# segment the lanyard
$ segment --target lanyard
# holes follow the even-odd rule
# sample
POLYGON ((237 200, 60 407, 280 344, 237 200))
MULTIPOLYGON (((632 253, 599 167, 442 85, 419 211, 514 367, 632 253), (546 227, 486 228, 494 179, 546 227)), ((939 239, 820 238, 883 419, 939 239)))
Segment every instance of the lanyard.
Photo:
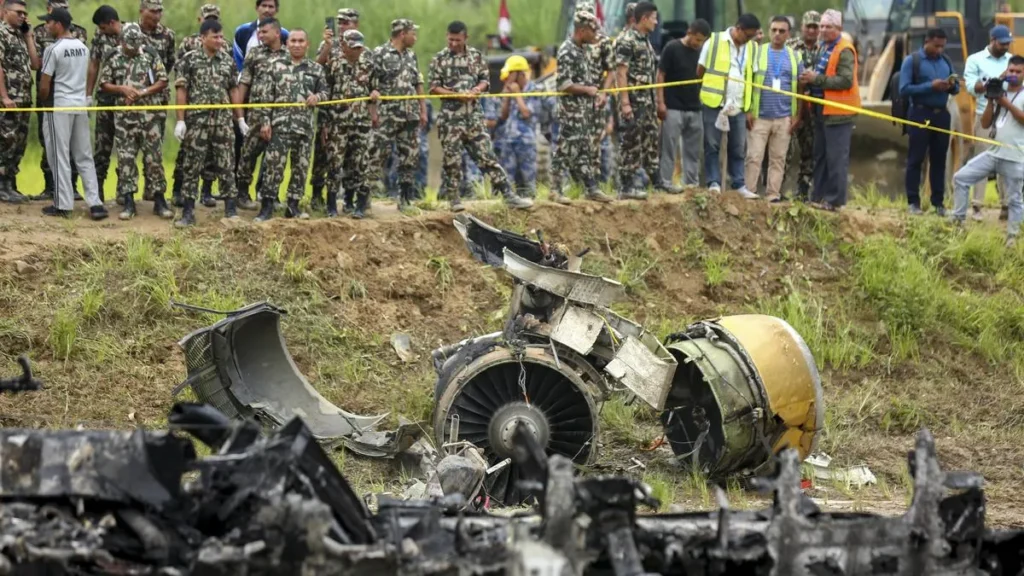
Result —
POLYGON ((781 75, 786 54, 785 47, 780 51, 776 51, 769 46, 769 69, 774 68, 774 71, 769 70, 770 75, 769 79, 779 79, 781 82, 781 75))

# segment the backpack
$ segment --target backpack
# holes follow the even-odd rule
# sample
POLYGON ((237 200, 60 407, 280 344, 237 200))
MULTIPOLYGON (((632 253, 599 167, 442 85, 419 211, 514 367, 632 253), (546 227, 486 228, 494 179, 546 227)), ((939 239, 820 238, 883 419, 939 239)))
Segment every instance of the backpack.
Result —
MULTIPOLYGON (((899 90, 901 70, 897 70, 891 77, 889 83, 889 92, 891 100, 891 117, 901 119, 908 119, 910 106, 911 106, 910 99, 902 97, 899 90)), ((911 56, 912 60, 912 77, 911 84, 916 84, 920 75, 920 71, 921 59, 918 51, 914 51, 911 56)), ((947 55, 943 53, 941 57, 949 67, 950 70, 955 70, 950 60, 947 55)), ((894 121, 893 124, 902 124, 902 134, 907 134, 907 124, 899 123, 894 121)))

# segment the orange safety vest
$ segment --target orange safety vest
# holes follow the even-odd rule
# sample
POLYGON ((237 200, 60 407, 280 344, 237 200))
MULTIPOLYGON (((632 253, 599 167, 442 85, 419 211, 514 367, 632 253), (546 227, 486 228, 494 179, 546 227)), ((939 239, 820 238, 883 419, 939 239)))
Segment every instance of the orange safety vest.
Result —
MULTIPOLYGON (((840 38, 830 55, 825 72, 825 76, 835 76, 841 52, 846 49, 852 50, 854 58, 853 83, 849 89, 843 90, 824 90, 824 96, 825 100, 836 102, 855 107, 860 108, 861 102, 858 79, 858 67, 856 50, 853 44, 844 38, 840 38)), ((822 115, 852 115, 855 114, 845 109, 826 105, 822 111, 822 115)))

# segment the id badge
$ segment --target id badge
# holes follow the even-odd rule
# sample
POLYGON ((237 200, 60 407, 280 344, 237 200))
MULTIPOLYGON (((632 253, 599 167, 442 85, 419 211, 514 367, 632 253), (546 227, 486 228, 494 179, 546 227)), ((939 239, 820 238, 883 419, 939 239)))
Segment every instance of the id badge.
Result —
POLYGON ((771 88, 776 91, 780 91, 781 89, 781 80, 778 78, 773 78, 772 81, 771 88))

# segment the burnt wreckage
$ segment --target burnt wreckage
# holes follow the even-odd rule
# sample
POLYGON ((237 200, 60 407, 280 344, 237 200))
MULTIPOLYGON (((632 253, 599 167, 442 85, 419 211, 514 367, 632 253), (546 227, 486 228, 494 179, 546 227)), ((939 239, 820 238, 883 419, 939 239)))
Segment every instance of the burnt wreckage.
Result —
MULTIPOLYGON (((521 492, 537 500, 535 511, 509 517, 464 510, 457 496, 418 502, 382 499, 373 514, 332 464, 310 428, 297 416, 266 436, 257 423, 231 420, 209 405, 176 404, 167 418, 173 431, 93 431, 0 429, 0 574, 186 574, 423 575, 478 574, 519 576, 548 575, 736 574, 817 575, 1019 574, 1024 568, 1024 532, 989 532, 984 525, 985 502, 981 478, 971 473, 945 473, 939 467, 931 434, 922 430, 908 460, 915 490, 909 510, 902 517, 824 513, 800 491, 800 460, 796 448, 780 452, 776 476, 755 483, 773 496, 772 505, 763 511, 732 511, 720 489, 717 512, 643 515, 639 509, 658 505, 644 484, 622 477, 574 478, 572 460, 557 454, 548 457, 527 422, 517 422, 509 442, 521 492), (213 454, 198 459, 190 439, 176 431, 183 431, 209 447, 213 454)), ((27 371, 24 377, 0 383, 0 390, 32 390, 39 386, 27 371)))

